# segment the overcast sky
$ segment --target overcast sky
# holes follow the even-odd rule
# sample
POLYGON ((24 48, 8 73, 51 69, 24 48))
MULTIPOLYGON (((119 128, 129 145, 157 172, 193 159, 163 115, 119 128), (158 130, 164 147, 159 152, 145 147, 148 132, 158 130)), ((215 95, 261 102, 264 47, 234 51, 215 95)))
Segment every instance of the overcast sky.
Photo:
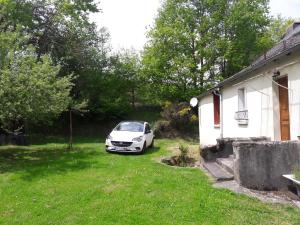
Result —
MULTIPOLYGON (((111 43, 114 51, 124 48, 126 49, 133 48, 137 50, 142 50, 143 46, 147 40, 145 35, 148 27, 153 24, 154 19, 157 14, 157 9, 159 8, 161 0, 100 0, 100 7, 103 12, 92 15, 92 20, 96 22, 99 27, 105 26, 109 31, 111 35, 111 43)), ((272 15, 281 14, 286 17, 300 18, 300 0, 270 0, 271 13, 272 15)))

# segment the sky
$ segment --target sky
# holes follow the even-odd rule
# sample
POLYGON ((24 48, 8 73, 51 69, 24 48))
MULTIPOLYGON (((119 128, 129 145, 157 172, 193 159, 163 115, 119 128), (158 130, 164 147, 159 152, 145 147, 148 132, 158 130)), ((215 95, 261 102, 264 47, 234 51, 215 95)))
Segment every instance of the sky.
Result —
MULTIPOLYGON (((106 27, 111 35, 111 44, 114 52, 123 49, 129 49, 142 50, 143 47, 147 40, 146 35, 146 31, 149 30, 149 26, 153 25, 154 19, 157 15, 157 11, 161 4, 161 0, 100 0, 100 7, 103 12, 91 15, 91 20, 97 23, 98 27, 106 27)), ((270 4, 271 14, 274 15, 280 14, 286 17, 299 18, 300 16, 300 0, 270 0, 270 4)))

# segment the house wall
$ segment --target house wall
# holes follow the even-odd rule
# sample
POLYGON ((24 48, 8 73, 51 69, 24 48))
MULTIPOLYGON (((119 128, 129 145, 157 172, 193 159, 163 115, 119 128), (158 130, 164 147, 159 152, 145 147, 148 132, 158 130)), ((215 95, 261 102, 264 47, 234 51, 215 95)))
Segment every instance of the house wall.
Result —
POLYGON ((246 81, 223 90, 223 106, 224 104, 223 113, 223 130, 223 137, 255 137, 262 136, 273 137, 273 124, 272 101, 272 74, 267 74, 267 75, 246 81), (239 88, 245 88, 246 92, 246 108, 248 111, 248 116, 249 120, 247 125, 239 125, 237 120, 233 117, 238 110, 238 98, 237 94, 239 88))
MULTIPOLYGON (((300 135, 300 52, 286 57, 279 61, 271 63, 245 78, 230 86, 221 89, 222 97, 223 101, 221 105, 221 124, 223 121, 223 138, 246 137, 255 137, 264 136, 269 137, 273 140, 281 140, 280 127, 280 120, 278 94, 278 86, 272 80, 274 69, 280 70, 281 75, 288 75, 289 85, 290 122, 291 140, 297 140, 297 136, 300 135), (247 125, 239 125, 235 118, 235 114, 238 110, 238 89, 245 88, 246 92, 246 108, 248 111, 248 116, 249 120, 247 125)), ((209 145, 216 144, 216 139, 221 137, 221 127, 214 127, 213 98, 211 94, 199 100, 199 119, 200 141, 200 145, 209 145)))
POLYGON ((215 127, 214 124, 214 118, 213 99, 213 95, 209 95, 202 99, 199 105, 199 126, 200 144, 202 145, 206 145, 215 144, 217 143, 216 139, 220 137, 220 127, 215 127))

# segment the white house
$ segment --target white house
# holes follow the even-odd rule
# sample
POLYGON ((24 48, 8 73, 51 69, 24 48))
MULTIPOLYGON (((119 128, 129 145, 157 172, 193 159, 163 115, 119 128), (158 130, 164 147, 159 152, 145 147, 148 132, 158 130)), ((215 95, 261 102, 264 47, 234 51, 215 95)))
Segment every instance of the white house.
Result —
POLYGON ((300 135, 300 23, 294 23, 289 29, 283 40, 245 69, 220 83, 215 87, 199 96, 199 119, 200 145, 211 145, 216 144, 216 138, 255 137, 265 136, 275 140, 297 140, 300 135))

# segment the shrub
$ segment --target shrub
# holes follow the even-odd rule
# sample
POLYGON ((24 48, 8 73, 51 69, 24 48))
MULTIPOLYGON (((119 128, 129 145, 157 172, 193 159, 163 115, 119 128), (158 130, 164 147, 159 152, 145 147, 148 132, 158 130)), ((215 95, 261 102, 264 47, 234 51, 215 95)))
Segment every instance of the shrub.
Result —
POLYGON ((179 159, 181 166, 186 166, 188 163, 189 159, 188 157, 189 147, 185 145, 181 144, 180 143, 179 148, 180 152, 179 159))
POLYGON ((161 113, 163 120, 157 121, 154 127, 156 137, 164 137, 171 138, 181 136, 194 134, 198 124, 198 118, 194 110, 190 107, 188 103, 184 102, 180 103, 176 103, 166 102, 161 113))
POLYGON ((156 137, 163 137, 165 132, 170 132, 171 128, 169 121, 160 120, 158 121, 154 124, 154 133, 156 137))

